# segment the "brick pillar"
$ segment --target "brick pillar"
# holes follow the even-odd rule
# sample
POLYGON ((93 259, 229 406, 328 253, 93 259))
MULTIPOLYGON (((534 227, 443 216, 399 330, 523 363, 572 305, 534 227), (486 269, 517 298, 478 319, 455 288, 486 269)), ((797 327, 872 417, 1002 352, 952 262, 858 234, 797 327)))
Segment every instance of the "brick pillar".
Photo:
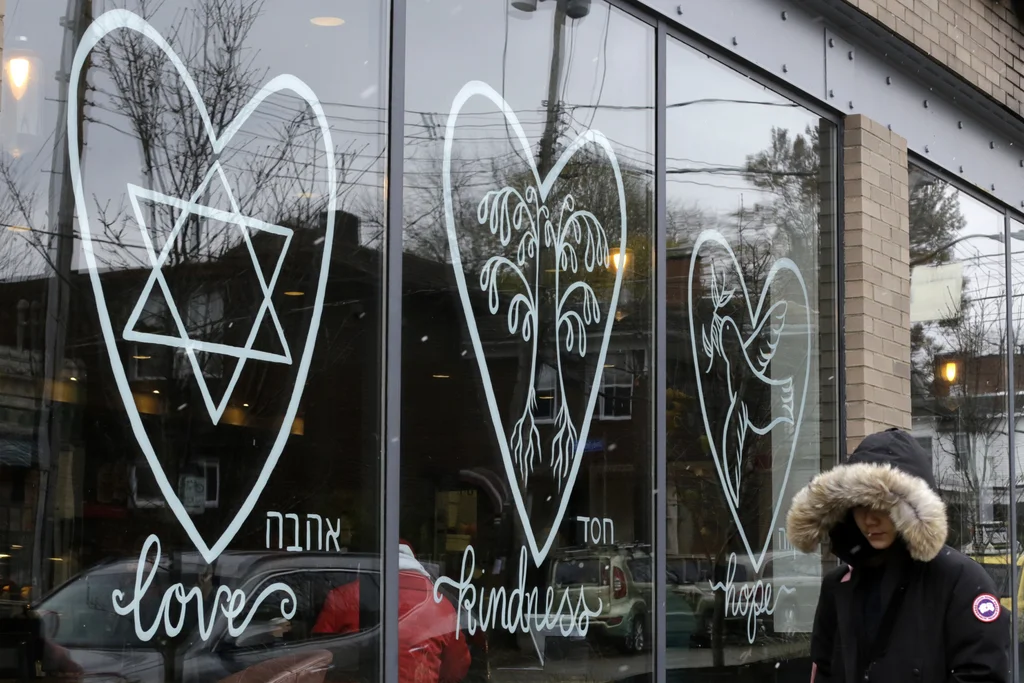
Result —
POLYGON ((910 297, 908 172, 906 139, 860 114, 845 119, 844 160, 845 223, 844 237, 847 446, 848 453, 868 434, 891 427, 911 428, 910 349, 910 297))

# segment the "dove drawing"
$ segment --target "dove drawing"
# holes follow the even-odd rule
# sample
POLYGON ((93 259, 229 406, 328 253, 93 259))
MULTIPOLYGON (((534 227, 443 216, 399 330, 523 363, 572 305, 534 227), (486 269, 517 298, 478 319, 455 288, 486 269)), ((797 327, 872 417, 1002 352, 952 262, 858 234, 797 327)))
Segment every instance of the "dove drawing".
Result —
POLYGON ((747 276, 727 239, 717 230, 705 230, 697 236, 691 256, 688 283, 688 308, 691 348, 699 404, 708 444, 727 505, 755 572, 760 570, 783 504, 803 420, 811 368, 812 328, 809 322, 810 303, 806 283, 797 265, 789 258, 776 258, 757 281, 758 290, 751 291, 747 276), (744 488, 744 453, 751 451, 757 440, 770 436, 770 453, 786 461, 772 463, 773 502, 770 519, 755 519, 759 537, 751 540, 739 512, 744 488), (711 262, 709 295, 702 295, 701 276, 711 262))
POLYGON ((748 433, 765 436, 780 424, 793 425, 793 378, 791 374, 777 379, 769 376, 771 362, 778 348, 785 322, 788 305, 786 301, 776 302, 751 322, 751 330, 746 334, 733 317, 721 313, 735 296, 735 289, 719 288, 717 272, 712 268, 711 288, 714 308, 710 325, 702 329, 702 346, 707 359, 706 373, 710 373, 716 361, 723 364, 728 402, 725 421, 719 439, 720 451, 724 468, 726 493, 738 506, 741 481, 744 448, 748 433), (744 372, 767 387, 778 388, 781 392, 781 414, 763 424, 756 424, 752 419, 746 396, 737 385, 737 376, 744 372), (734 350, 739 351, 741 367, 733 369, 730 354, 734 350))

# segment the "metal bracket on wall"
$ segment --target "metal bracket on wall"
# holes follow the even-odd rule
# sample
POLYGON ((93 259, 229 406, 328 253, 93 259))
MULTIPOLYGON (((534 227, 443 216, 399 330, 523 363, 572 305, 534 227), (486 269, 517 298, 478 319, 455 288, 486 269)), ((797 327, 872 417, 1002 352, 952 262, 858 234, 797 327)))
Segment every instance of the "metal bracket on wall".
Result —
POLYGON ((909 150, 927 159, 1002 202, 1020 211, 1024 205, 1024 120, 1010 117, 994 102, 964 87, 950 71, 919 68, 919 57, 902 40, 864 17, 858 31, 866 36, 871 31, 877 38, 864 42, 839 31, 826 16, 813 10, 813 3, 778 0, 640 0, 667 19, 741 59, 756 65, 777 80, 845 115, 860 113, 885 125, 907 139, 909 150))

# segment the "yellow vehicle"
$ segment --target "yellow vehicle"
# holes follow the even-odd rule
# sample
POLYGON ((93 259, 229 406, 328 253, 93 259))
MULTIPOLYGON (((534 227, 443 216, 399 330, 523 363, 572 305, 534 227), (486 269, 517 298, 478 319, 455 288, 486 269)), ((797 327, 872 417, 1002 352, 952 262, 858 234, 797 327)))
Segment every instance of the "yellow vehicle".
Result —
MULTIPOLYGON (((1010 610, 1012 606, 1012 595, 1010 585, 1010 564, 1012 560, 1010 554, 998 553, 971 555, 971 558, 983 566, 995 583, 1003 609, 1010 610)), ((1016 588, 1018 605, 1024 605, 1024 582, 1022 578, 1024 574, 1024 555, 1017 559, 1016 588)))

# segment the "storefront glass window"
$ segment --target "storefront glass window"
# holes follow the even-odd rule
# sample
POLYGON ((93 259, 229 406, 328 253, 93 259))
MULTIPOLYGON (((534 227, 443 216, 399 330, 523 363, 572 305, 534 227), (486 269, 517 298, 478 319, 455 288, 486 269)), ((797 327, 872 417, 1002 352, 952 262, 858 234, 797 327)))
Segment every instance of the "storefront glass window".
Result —
POLYGON ((76 673, 138 681, 258 679, 287 667, 346 681, 379 679, 381 482, 379 453, 381 260, 378 248, 383 212, 386 10, 382 3, 346 4, 344 17, 329 16, 319 1, 177 0, 165 2, 7 2, 0 130, 0 600, 7 617, 30 605, 42 619, 2 621, 0 678, 26 680, 39 673, 76 673))
MULTIPOLYGON (((1024 599, 1021 571, 1024 560, 1024 529, 1022 525, 1022 480, 1024 460, 1021 456, 1024 451, 1024 374, 1024 307, 1024 240, 1024 224, 1015 219, 1010 219, 1009 246, 1011 287, 1008 292, 1011 304, 1011 355, 1013 359, 1014 415, 1012 432, 1014 440, 1013 473, 1007 468, 1007 489, 1010 505, 1007 517, 1007 533, 1014 541, 1012 546, 1015 568, 1011 575, 1011 567, 1006 566, 1007 580, 1000 584, 1007 598, 1003 600, 1004 604, 1012 604, 1012 599, 1016 596, 1018 616, 1024 599), (1008 521, 1015 517, 1016 535, 1010 534, 1008 521)), ((1018 654, 1024 654, 1024 648, 1021 644, 1020 621, 1018 621, 1018 654)))
POLYGON ((835 298, 834 260, 835 124, 672 39, 667 52, 668 361, 667 482, 668 663, 674 674, 690 680, 714 680, 723 666, 734 668, 739 680, 760 680, 789 670, 807 676, 808 643, 822 575, 835 560, 796 552, 787 541, 784 529, 789 500, 815 474, 835 463, 837 440, 835 298))
POLYGON ((1004 609, 1011 610, 1010 562, 1015 552, 1010 534, 1009 458, 1006 379, 1007 295, 1004 213, 987 205, 923 169, 910 166, 911 360, 911 387, 913 411, 913 435, 932 456, 935 480, 947 505, 949 524, 948 544, 982 564, 995 581, 1004 609))
POLYGON ((459 630, 445 645, 472 672, 489 673, 494 680, 518 680, 525 670, 536 680, 647 680, 651 668, 653 593, 652 273, 654 222, 654 28, 606 2, 438 2, 411 0, 408 4, 404 213, 401 533, 421 562, 431 562, 440 575, 435 584, 453 599, 440 604, 436 615, 459 630))

